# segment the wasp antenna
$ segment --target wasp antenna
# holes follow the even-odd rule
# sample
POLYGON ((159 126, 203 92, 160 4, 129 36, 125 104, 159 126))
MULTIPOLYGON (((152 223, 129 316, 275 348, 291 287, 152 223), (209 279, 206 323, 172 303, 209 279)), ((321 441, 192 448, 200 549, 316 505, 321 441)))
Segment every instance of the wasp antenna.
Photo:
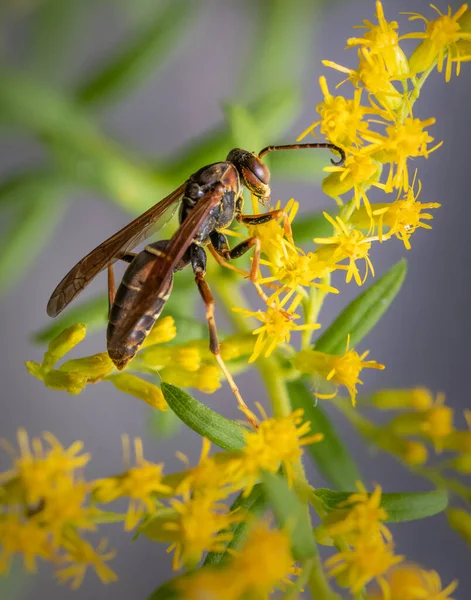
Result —
POLYGON ((331 159, 332 164, 337 165, 342 164, 345 160, 345 153, 343 149, 331 143, 327 142, 319 142, 317 143, 295 144, 286 145, 270 146, 266 147, 259 152, 258 157, 261 158, 266 154, 270 152, 277 151, 289 150, 306 149, 330 149, 335 151, 340 154, 340 161, 335 161, 331 159))

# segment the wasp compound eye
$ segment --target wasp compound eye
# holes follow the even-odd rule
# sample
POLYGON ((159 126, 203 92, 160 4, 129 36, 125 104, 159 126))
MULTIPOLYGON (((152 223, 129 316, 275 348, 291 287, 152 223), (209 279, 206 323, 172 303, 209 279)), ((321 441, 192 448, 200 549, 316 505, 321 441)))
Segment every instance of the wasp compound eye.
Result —
POLYGON ((268 186, 270 178, 270 173, 268 167, 255 155, 243 149, 236 148, 229 153, 227 160, 233 163, 247 188, 258 197, 265 197, 268 192, 268 186))

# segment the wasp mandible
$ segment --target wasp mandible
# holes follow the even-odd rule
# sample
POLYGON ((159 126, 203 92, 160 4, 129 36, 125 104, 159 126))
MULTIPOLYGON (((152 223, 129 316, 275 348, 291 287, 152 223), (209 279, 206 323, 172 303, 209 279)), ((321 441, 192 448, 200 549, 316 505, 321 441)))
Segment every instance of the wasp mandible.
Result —
MULTIPOLYGON (((209 246, 213 254, 222 262, 234 260, 254 247, 250 279, 256 284, 260 255, 260 243, 257 237, 248 238, 231 249, 223 232, 234 220, 247 225, 259 225, 281 217, 287 234, 291 235, 290 223, 284 210, 275 210, 255 215, 243 215, 243 192, 244 186, 266 206, 270 199, 270 171, 260 158, 271 151, 319 148, 332 149, 340 154, 339 165, 345 158, 344 151, 332 143, 320 143, 268 146, 257 155, 237 147, 230 151, 226 160, 203 167, 193 174, 173 192, 105 241, 78 262, 56 287, 47 305, 48 316, 55 317, 104 269, 108 269, 109 320, 107 331, 107 350, 112 361, 120 371, 134 357, 162 311, 172 289, 174 273, 191 264, 199 291, 205 304, 209 333, 209 346, 226 377, 245 415, 250 413, 234 381, 220 355, 214 311, 214 300, 205 278, 206 268, 205 246, 209 246), (150 243, 138 254, 131 253, 132 249, 153 233, 158 221, 168 211, 174 211, 180 201, 179 227, 171 239, 150 243), (114 282, 113 263, 118 260, 130 263, 117 290, 114 282)), ((259 293, 267 299, 258 285, 259 293)))

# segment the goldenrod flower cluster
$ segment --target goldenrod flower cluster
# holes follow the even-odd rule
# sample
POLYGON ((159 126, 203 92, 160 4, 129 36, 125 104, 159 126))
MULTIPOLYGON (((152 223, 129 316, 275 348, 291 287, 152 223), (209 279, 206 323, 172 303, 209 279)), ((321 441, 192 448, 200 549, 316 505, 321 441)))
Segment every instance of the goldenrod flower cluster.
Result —
MULTIPOLYGON (((326 167, 322 189, 335 203, 335 210, 323 214, 332 234, 314 238, 311 249, 298 248, 291 230, 299 205, 291 198, 277 219, 227 235, 257 237, 261 256, 254 283, 267 306, 253 311, 244 301, 239 284, 221 276, 214 284, 240 331, 221 342, 221 356, 235 375, 255 363, 267 385, 276 417, 253 421, 254 431, 243 430, 237 450, 210 454, 210 443, 205 437, 199 463, 193 467, 183 454, 184 471, 164 476, 162 464, 145 460, 140 439, 134 441, 135 460, 131 462, 130 441, 124 437, 125 472, 88 483, 81 472, 89 459, 78 442, 65 450, 49 433, 33 441, 31 450, 24 431, 19 434, 21 454, 1 479, 0 571, 6 571, 14 553, 23 554, 27 569, 34 570, 37 557, 59 564, 58 578, 78 586, 89 566, 106 582, 116 578, 106 563, 112 556, 101 542, 95 549, 82 535, 104 521, 122 521, 125 529, 169 545, 174 569, 189 571, 175 579, 173 587, 183 598, 265 598, 291 574, 300 572, 299 586, 307 582, 316 597, 335 598, 327 578, 331 577, 355 597, 390 600, 451 600, 456 581, 443 589, 438 573, 408 563, 396 550, 389 528, 380 485, 370 495, 362 486, 329 511, 320 507, 316 492, 305 479, 302 462, 303 447, 320 442, 328 431, 311 433, 302 409, 292 411, 287 382, 309 380, 317 398, 333 401, 368 440, 399 457, 410 469, 471 503, 469 487, 446 475, 450 469, 461 474, 471 473, 471 431, 455 429, 453 410, 425 389, 379 391, 370 398, 369 406, 397 412, 381 427, 365 419, 354 406, 368 403, 357 392, 364 369, 382 370, 386 367, 350 345, 351 332, 343 331, 339 353, 323 351, 320 339, 312 346, 312 333, 320 328, 319 313, 327 295, 340 293, 332 279, 337 271, 360 287, 375 274, 371 253, 373 246, 396 238, 410 251, 412 236, 418 229, 430 229, 432 211, 440 206, 436 201, 420 202, 422 187, 417 171, 410 171, 411 159, 427 158, 442 145, 433 138, 433 116, 416 117, 413 107, 434 67, 449 80, 471 56, 471 12, 466 5, 430 19, 410 13, 412 27, 423 23, 425 30, 399 34, 398 22, 387 20, 381 2, 377 1, 375 22, 364 20, 361 35, 346 41, 359 60, 355 69, 324 60, 324 65, 346 75, 352 97, 333 94, 325 76, 319 78, 323 100, 317 107, 318 118, 298 138, 320 134, 345 152, 345 161, 326 167), (334 545, 338 552, 325 561, 326 574, 315 549, 307 559, 294 564, 294 529, 289 519, 276 528, 227 503, 235 491, 243 504, 267 474, 284 478, 294 506, 301 502, 307 534, 311 533, 308 502, 315 508, 321 523, 315 530, 318 543, 334 545), (206 553, 226 553, 222 565, 197 569, 206 553), (120 498, 130 501, 125 515, 104 511, 102 506, 120 498), (248 539, 235 550, 228 548, 241 524, 250 525, 248 539), (427 466, 429 447, 450 457, 438 465, 427 466), (403 39, 421 40, 410 57, 400 46, 403 39), (245 318, 259 322, 252 332, 245 318), (348 401, 337 397, 344 387, 348 401)), ((139 352, 122 373, 117 371, 106 353, 58 363, 85 338, 85 325, 73 325, 51 341, 41 363, 27 362, 27 370, 48 387, 78 395, 88 384, 105 381, 161 411, 169 409, 155 376, 167 383, 211 393, 221 386, 221 375, 205 339, 180 343, 173 317, 159 319, 139 352)), ((463 509, 448 510, 449 523, 469 542, 471 538, 471 515, 463 509)), ((214 424, 206 406, 206 429, 214 424)))
MULTIPOLYGON (((90 454, 81 454, 83 443, 76 442, 66 450, 50 433, 43 434, 43 440, 34 437, 30 446, 26 433, 22 429, 18 435, 20 456, 14 455, 12 469, 0 475, 0 498, 2 506, 0 517, 0 572, 8 572, 12 557, 18 553, 23 554, 26 568, 34 572, 38 558, 60 565, 57 576, 60 581, 72 580, 72 587, 79 586, 88 567, 93 568, 104 583, 112 581, 117 577, 105 563, 114 556, 114 552, 105 552, 106 540, 101 541, 96 550, 82 536, 83 531, 96 531, 97 524, 109 521, 123 521, 125 530, 135 529, 155 540, 170 543, 169 552, 174 551, 173 568, 194 568, 207 551, 224 551, 233 534, 227 528, 248 518, 243 511, 232 510, 224 503, 233 492, 243 490, 247 496, 259 480, 262 471, 275 473, 282 467, 293 476, 293 469, 303 452, 302 446, 320 441, 322 434, 309 435, 310 423, 302 421, 302 411, 298 410, 286 417, 265 419, 257 432, 245 431, 245 446, 241 451, 220 453, 209 456, 210 444, 205 438, 199 464, 179 473, 164 477, 162 464, 145 460, 141 439, 134 439, 134 461, 131 460, 131 445, 127 435, 123 439, 125 471, 115 476, 89 481, 84 480, 83 469, 90 460, 90 454), (123 515, 103 511, 98 505, 108 504, 120 498, 129 498, 128 511, 123 515)), ((241 580, 241 589, 264 586, 270 589, 287 571, 280 573, 274 563, 270 570, 267 557, 267 571, 265 580, 257 576, 258 572, 245 552, 235 558, 232 566, 238 573, 247 572, 247 577, 241 580)), ((289 538, 280 531, 267 531, 261 524, 252 534, 268 545, 277 538, 285 546, 289 570, 293 562, 289 548, 289 538)))

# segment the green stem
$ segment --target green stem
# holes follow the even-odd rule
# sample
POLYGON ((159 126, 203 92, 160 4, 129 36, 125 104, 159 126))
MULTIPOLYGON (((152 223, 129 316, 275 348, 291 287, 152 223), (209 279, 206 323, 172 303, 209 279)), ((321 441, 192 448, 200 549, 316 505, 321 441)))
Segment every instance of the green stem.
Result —
POLYGON ((435 68, 437 61, 434 61, 430 67, 426 70, 418 80, 411 94, 407 100, 403 104, 401 110, 399 114, 398 120, 401 124, 407 116, 412 113, 413 106, 419 97, 422 88, 425 82, 429 76, 435 68))
MULTIPOLYGON (((268 395, 275 417, 282 417, 291 414, 292 408, 284 376, 277 360, 273 356, 263 359, 259 359, 255 364, 266 387, 268 395)), ((215 281, 215 288, 226 309, 229 319, 239 332, 245 333, 251 330, 248 323, 241 313, 232 311, 231 307, 236 306, 242 308, 247 308, 245 299, 238 285, 218 277, 215 281)), ((331 589, 322 565, 318 551, 309 566, 310 570, 308 577, 309 587, 314 599, 337 600, 338 596, 331 589)), ((298 481, 305 485, 309 485, 301 459, 295 463, 294 468, 298 481)), ((306 509, 310 523, 309 507, 306 498, 306 509)))

